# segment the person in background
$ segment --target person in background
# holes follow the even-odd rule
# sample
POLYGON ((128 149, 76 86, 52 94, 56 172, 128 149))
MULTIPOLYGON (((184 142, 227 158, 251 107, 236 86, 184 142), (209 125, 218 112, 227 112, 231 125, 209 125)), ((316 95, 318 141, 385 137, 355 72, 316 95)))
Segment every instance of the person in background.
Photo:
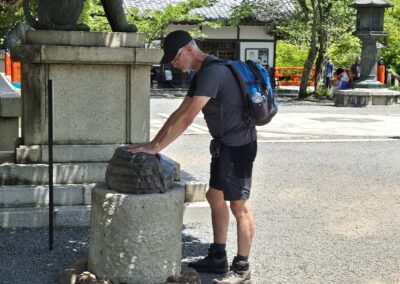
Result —
POLYGON ((355 61, 351 66, 350 69, 352 80, 353 83, 357 81, 360 77, 360 57, 357 57, 355 61))
POLYGON ((335 99, 335 92, 336 90, 340 90, 347 89, 349 86, 349 76, 346 70, 340 67, 336 71, 336 76, 335 80, 334 85, 331 91, 331 97, 334 102, 335 99))
POLYGON ((334 66, 331 60, 329 58, 326 65, 325 74, 325 86, 329 88, 331 87, 331 81, 333 73, 334 67, 334 66))

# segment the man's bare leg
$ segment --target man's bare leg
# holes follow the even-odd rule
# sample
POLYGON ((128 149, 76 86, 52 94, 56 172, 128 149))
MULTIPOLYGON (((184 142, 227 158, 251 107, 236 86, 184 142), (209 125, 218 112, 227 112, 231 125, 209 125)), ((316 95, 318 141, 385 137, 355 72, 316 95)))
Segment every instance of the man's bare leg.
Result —
POLYGON ((214 239, 214 243, 226 244, 229 222, 229 211, 225 200, 224 199, 224 195, 222 191, 212 188, 207 191, 206 196, 207 200, 210 205, 211 209, 211 213, 213 229, 214 239))
POLYGON ((252 241, 255 231, 255 222, 253 214, 251 207, 251 204, 249 200, 240 200, 236 201, 230 201, 230 207, 234 216, 235 216, 237 223, 237 231, 238 255, 243 256, 249 256, 251 248, 252 241))

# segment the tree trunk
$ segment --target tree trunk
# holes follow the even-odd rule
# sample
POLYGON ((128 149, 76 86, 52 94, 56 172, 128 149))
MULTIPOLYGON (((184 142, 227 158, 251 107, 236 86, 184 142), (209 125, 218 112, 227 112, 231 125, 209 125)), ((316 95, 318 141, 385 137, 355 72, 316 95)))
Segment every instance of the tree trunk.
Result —
POLYGON ((312 32, 310 46, 310 50, 302 72, 301 83, 298 96, 299 100, 307 97, 307 87, 308 79, 310 72, 315 60, 317 53, 317 29, 319 20, 318 19, 318 15, 319 1, 313 0, 311 0, 312 9, 313 13, 312 28, 312 32))
POLYGON ((319 85, 323 80, 325 78, 324 73, 325 69, 324 67, 326 64, 326 57, 328 45, 328 37, 325 30, 324 29, 320 29, 319 37, 319 46, 317 58, 316 62, 315 79, 315 86, 314 91, 316 91, 319 85))
POLYGON ((317 0, 319 1, 319 19, 318 40, 319 44, 317 60, 316 59, 315 82, 314 91, 316 91, 321 83, 324 84, 325 76, 324 77, 326 62, 327 64, 327 51, 329 43, 329 36, 324 23, 325 18, 330 14, 332 7, 332 2, 325 2, 321 0, 317 0))

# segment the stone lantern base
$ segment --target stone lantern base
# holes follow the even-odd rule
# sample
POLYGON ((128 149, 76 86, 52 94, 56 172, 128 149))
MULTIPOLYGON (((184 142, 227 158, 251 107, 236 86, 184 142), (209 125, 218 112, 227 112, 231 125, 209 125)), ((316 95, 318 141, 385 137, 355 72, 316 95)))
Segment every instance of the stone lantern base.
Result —
POLYGON ((335 106, 356 106, 363 107, 373 105, 391 105, 395 104, 400 103, 400 91, 396 91, 387 89, 376 89, 354 88, 356 89, 336 90, 335 95, 335 106))

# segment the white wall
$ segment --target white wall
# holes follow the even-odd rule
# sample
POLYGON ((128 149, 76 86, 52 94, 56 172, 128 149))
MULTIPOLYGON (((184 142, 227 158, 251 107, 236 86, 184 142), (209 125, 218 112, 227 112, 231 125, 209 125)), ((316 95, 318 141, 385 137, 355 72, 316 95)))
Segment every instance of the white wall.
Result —
POLYGON ((210 27, 205 26, 203 27, 203 31, 206 35, 207 33, 207 39, 237 39, 237 27, 235 26, 226 26, 218 28, 215 29, 210 27))
POLYGON ((274 37, 268 34, 266 34, 267 30, 264 26, 240 26, 240 39, 255 40, 272 40, 275 38, 274 37))

